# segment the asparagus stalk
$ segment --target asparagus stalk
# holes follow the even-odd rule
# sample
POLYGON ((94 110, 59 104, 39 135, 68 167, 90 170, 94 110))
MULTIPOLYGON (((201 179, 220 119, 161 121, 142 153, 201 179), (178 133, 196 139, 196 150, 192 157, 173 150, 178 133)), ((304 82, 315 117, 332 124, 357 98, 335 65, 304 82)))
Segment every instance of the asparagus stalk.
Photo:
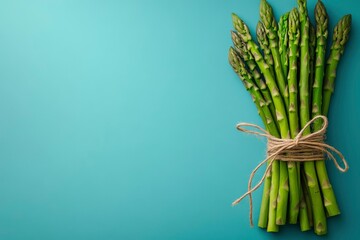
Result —
MULTIPOLYGON (((264 99, 259 92, 257 87, 253 80, 252 75, 247 71, 244 63, 241 59, 237 51, 230 47, 229 54, 229 61, 234 70, 239 76, 242 80, 246 89, 249 91, 258 109, 259 113, 261 113, 263 122, 270 134, 277 137, 280 137, 279 133, 272 115, 268 107, 265 103, 264 99)), ((270 193, 270 189, 272 184, 278 185, 278 182, 271 182, 271 171, 269 171, 266 176, 264 184, 263 194, 258 223, 258 226, 264 228, 267 226, 268 220, 269 207, 270 193)))
MULTIPOLYGON (((299 215, 299 219, 300 227, 301 231, 306 231, 310 230, 313 225, 312 218, 312 208, 310 199, 306 184, 300 184, 300 190, 299 188, 300 194, 300 200, 299 215)), ((306 179, 302 182, 306 183, 306 179)), ((298 173, 299 175, 302 173, 298 173)))
POLYGON ((235 48, 239 54, 242 59, 244 59, 245 62, 257 86, 260 90, 264 98, 266 104, 269 108, 271 112, 274 120, 276 116, 275 107, 272 101, 270 92, 269 91, 266 85, 261 76, 261 73, 258 71, 257 66, 252 55, 249 52, 246 45, 241 39, 239 35, 235 32, 231 30, 231 35, 235 48))
MULTIPOLYGON (((248 28, 244 22, 235 14, 233 14, 233 23, 235 28, 238 32, 242 40, 246 43, 248 48, 250 52, 253 56, 258 66, 265 77, 266 83, 269 89, 275 106, 277 119, 279 126, 280 130, 280 134, 282 138, 289 138, 289 132, 288 121, 285 107, 275 80, 269 69, 269 66, 265 62, 263 57, 259 51, 258 46, 254 43, 252 39, 248 28)), ((285 216, 286 218, 287 203, 287 198, 285 202, 278 202, 277 204, 278 191, 273 183, 278 178, 280 178, 279 182, 280 186, 279 190, 286 192, 288 191, 288 176, 282 177, 278 175, 278 169, 276 169, 278 165, 278 161, 274 161, 277 163, 272 165, 272 186, 270 194, 270 198, 269 221, 267 231, 278 231, 278 226, 276 225, 280 222, 278 217, 277 212, 280 208, 282 213, 285 212, 285 216), (272 221, 276 218, 276 222, 272 221)), ((285 172, 287 176, 287 168, 285 163, 285 172)), ((283 216, 284 214, 280 215, 283 216)), ((286 219, 279 219, 284 220, 286 219)))
MULTIPOLYGON (((305 221, 303 223, 300 222, 300 226, 302 231, 304 231, 303 228, 304 228, 307 230, 305 231, 310 230, 310 229, 313 225, 313 221, 312 206, 308 188, 306 184, 303 184, 302 187, 303 195, 306 207, 305 210, 306 211, 303 217, 307 217, 305 221), (301 225, 302 223, 303 225, 301 225)), ((303 181, 304 182, 306 183, 306 177, 304 171, 301 171, 301 173, 303 181)), ((302 219, 299 220, 301 221, 302 219)))
POLYGON ((323 101, 322 112, 324 116, 328 115, 329 107, 330 102, 332 94, 334 90, 334 83, 336 76, 336 72, 338 64, 342 55, 344 51, 345 46, 348 40, 351 27, 351 22, 352 18, 350 14, 342 17, 334 28, 333 37, 330 53, 327 63, 324 80, 323 97, 323 101))
POLYGON ((278 37, 277 33, 278 27, 275 18, 273 14, 272 7, 268 4, 266 0, 261 0, 260 5, 260 16, 263 23, 270 43, 270 47, 272 54, 274 62, 274 68, 276 76, 278 86, 280 90, 280 93, 284 100, 286 108, 288 108, 288 92, 287 83, 281 65, 281 59, 278 47, 278 37))
MULTIPOLYGON (((253 57, 249 52, 245 43, 241 40, 240 36, 236 32, 232 31, 231 33, 233 42, 236 49, 239 55, 246 63, 249 69, 252 74, 253 79, 255 80, 256 84, 260 89, 264 97, 264 101, 269 108, 273 119, 275 119, 276 115, 274 104, 273 104, 270 93, 266 85, 263 81, 260 74, 256 68, 256 64, 253 57)), ((269 202, 271 182, 271 175, 270 170, 267 174, 266 179, 264 183, 263 193, 260 210, 260 214, 258 220, 258 226, 262 228, 266 228, 268 222, 269 202)), ((266 121, 263 120, 265 125, 267 125, 266 121)), ((240 66, 242 65, 238 64, 240 66)))
MULTIPOLYGON (((325 7, 321 1, 318 1, 315 8, 316 30, 316 56, 315 75, 313 89, 312 112, 312 117, 319 115, 321 115, 322 105, 322 94, 324 73, 325 65, 325 61, 326 43, 328 35, 328 16, 325 7)), ((340 214, 340 212, 333 189, 330 183, 327 172, 324 160, 315 162, 316 168, 320 185, 323 195, 324 201, 324 205, 326 209, 329 216, 334 216, 340 214)), ((316 131, 322 128, 322 121, 315 121, 313 127, 315 132, 316 131)))
MULTIPOLYGON (((307 11, 307 6, 306 0, 298 0, 298 3, 300 15, 300 32, 301 36, 300 43, 300 77, 299 81, 300 97, 300 122, 302 129, 310 119, 309 102, 309 80, 308 82, 309 74, 309 21, 307 11)), ((323 206, 322 201, 320 190, 315 169, 315 165, 313 161, 309 162, 304 162, 304 170, 307 178, 307 182, 309 189, 310 196, 312 204, 313 213, 314 221, 314 230, 316 234, 321 235, 326 234, 327 228, 326 218, 323 206)), ((310 127, 304 131, 304 135, 307 135, 311 133, 310 127)))
POLYGON ((271 72, 274 77, 275 77, 274 67, 274 63, 270 48, 270 44, 268 39, 266 35, 266 31, 264 26, 262 22, 259 21, 257 25, 256 30, 257 39, 261 49, 262 49, 264 55, 264 59, 265 61, 269 66, 271 72))
MULTIPOLYGON (((288 92, 287 83, 285 79, 283 70, 282 69, 281 58, 278 47, 277 25, 272 10, 271 6, 265 0, 260 1, 260 16, 264 24, 265 29, 270 43, 270 47, 272 54, 274 62, 274 68, 278 86, 281 94, 284 100, 286 108, 288 108, 288 92)), ((287 212, 287 207, 289 190, 288 175, 287 164, 284 162, 280 162, 280 181, 278 197, 278 206, 276 210, 276 224, 281 225, 285 224, 286 220, 287 212)))
POLYGON ((311 104, 312 100, 312 92, 314 82, 315 72, 315 55, 316 39, 316 31, 314 27, 310 21, 309 30, 309 72, 310 70, 309 77, 309 101, 311 104))
POLYGON ((279 48, 279 52, 281 59, 281 64, 283 71, 284 77, 288 76, 289 62, 288 51, 288 41, 289 43, 288 34, 288 25, 289 11, 281 16, 278 25, 278 30, 279 48))
MULTIPOLYGON (((232 38, 235 48, 239 50, 238 52, 242 59, 244 59, 247 64, 248 68, 253 72, 253 77, 258 86, 264 86, 260 88, 265 100, 268 104, 268 106, 271 112, 273 119, 276 119, 276 114, 274 105, 271 98, 271 95, 265 83, 263 83, 262 79, 256 80, 256 76, 260 75, 256 69, 256 64, 252 55, 249 51, 245 43, 236 32, 232 32, 232 38)), ((262 228, 266 228, 268 222, 269 202, 269 197, 270 187, 268 187, 268 182, 265 182, 260 210, 260 214, 258 222, 258 226, 262 228)), ((271 177, 268 173, 266 179, 270 179, 271 177)), ((275 180, 275 185, 279 186, 278 185, 275 180)), ((276 169, 278 168, 276 165, 276 169)))
MULTIPOLYGON (((299 118, 298 114, 299 110, 298 103, 298 81, 297 77, 298 75, 298 71, 294 71, 291 69, 297 68, 297 62, 293 62, 295 63, 290 63, 289 82, 289 116, 291 137, 294 138, 298 134, 299 130, 299 118)), ((300 227, 301 231, 307 231, 311 229, 310 218, 309 213, 308 211, 311 207, 308 194, 304 190, 304 185, 306 182, 302 181, 300 168, 301 168, 303 164, 299 162, 296 163, 298 177, 299 191, 299 202, 300 200, 298 215, 299 213, 299 217, 300 227)), ((298 45, 293 46, 291 40, 297 38, 296 40, 298 44, 300 43, 299 13, 297 9, 293 9, 290 14, 289 23, 289 28, 290 50, 291 55, 289 57, 291 61, 291 57, 295 58, 293 55, 296 47, 296 61, 298 61, 299 53, 299 49, 298 45), (293 33, 298 33, 299 35, 295 35, 293 33)), ((294 211, 293 214, 289 214, 289 223, 296 223, 296 216, 294 211)), ((291 198, 292 190, 290 187, 290 206, 291 204, 291 198)))
MULTIPOLYGON (((316 6, 316 19, 318 23, 317 32, 317 61, 314 89, 313 112, 313 116, 321 114, 322 104, 326 105, 324 110, 323 108, 323 114, 327 116, 331 95, 331 91, 329 86, 333 87, 333 83, 336 75, 336 67, 341 55, 343 52, 346 41, 347 42, 349 34, 351 21, 351 15, 347 15, 339 21, 334 30, 333 43, 325 75, 324 96, 324 101, 322 98, 322 86, 324 74, 325 56, 325 49, 328 32, 327 31, 327 23, 328 23, 326 11, 324 5, 319 1, 316 6), (336 46, 338 42, 341 50, 336 51, 336 46), (335 68, 331 68, 335 66, 335 68)), ((316 168, 324 200, 324 205, 329 216, 335 216, 341 213, 338 206, 334 192, 327 173, 325 161, 316 161, 316 168)), ((321 122, 314 122, 314 130, 319 130, 322 126, 321 122)))
MULTIPOLYGON (((302 173, 301 169, 303 164, 299 162, 297 163, 298 177, 298 181, 300 186, 299 189, 300 200, 299 213, 299 217, 300 227, 301 231, 306 231, 310 230, 313 225, 311 224, 312 218, 312 210, 311 203, 309 195, 309 191, 308 193, 307 188, 308 187, 303 185, 306 184, 307 186, 307 182, 302 179, 307 179, 305 178, 301 178, 302 173)), ((311 76, 314 74, 311 74, 312 70, 311 71, 313 63, 312 62, 314 57, 312 53, 314 52, 311 48, 311 42, 309 47, 310 52, 309 56, 310 62, 309 72, 310 70, 309 79, 309 87, 311 88, 312 83, 311 76)), ((312 31, 310 30, 309 35, 310 33, 310 39, 312 35, 312 31)), ((309 100, 311 96, 310 88, 309 91, 309 100)), ((299 119, 298 117, 295 121, 299 123, 299 119)), ((296 111, 298 114, 298 107, 296 111)), ((297 98, 299 98, 298 95, 297 98)))
MULTIPOLYGON (((289 14, 288 36, 289 42, 289 72, 288 76, 289 94, 289 124, 290 128, 291 138, 293 138, 297 135, 299 131, 298 112, 298 105, 297 100, 298 96, 297 81, 297 72, 298 48, 300 36, 299 23, 299 16, 298 12, 295 7, 289 14)), ((299 207, 300 198, 297 165, 293 162, 289 162, 287 163, 289 175, 290 196, 289 207, 289 222, 294 225, 297 222, 299 207)))
MULTIPOLYGON (((260 16, 264 25, 270 43, 270 47, 272 54, 274 62, 274 68, 278 86, 285 103, 285 107, 288 108, 289 105, 287 81, 285 79, 284 73, 282 68, 281 59, 278 47, 277 25, 273 13, 271 6, 265 0, 261 0, 260 5, 260 16)), ((286 223, 287 209, 289 190, 289 184, 287 164, 284 162, 280 162, 280 178, 278 198, 278 206, 276 210, 276 225, 282 225, 286 223)))
POLYGON ((257 86, 254 82, 254 80, 252 76, 246 68, 246 65, 240 57, 238 53, 232 46, 229 50, 229 62, 235 71, 242 80, 246 89, 250 92, 251 95, 259 105, 259 109, 264 115, 265 119, 264 124, 267 129, 270 133, 272 135, 276 137, 280 137, 277 127, 270 111, 264 99, 257 86))

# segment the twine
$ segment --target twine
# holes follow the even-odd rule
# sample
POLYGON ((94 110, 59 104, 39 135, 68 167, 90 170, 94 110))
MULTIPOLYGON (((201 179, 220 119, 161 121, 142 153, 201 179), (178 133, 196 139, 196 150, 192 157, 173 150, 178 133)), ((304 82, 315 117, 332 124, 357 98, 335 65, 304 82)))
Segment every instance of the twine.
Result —
POLYGON ((248 183, 248 191, 232 203, 233 207, 249 195, 250 205, 250 214, 249 218, 251 226, 253 226, 253 221, 252 217, 253 213, 252 193, 258 189, 264 181, 267 174, 270 170, 274 161, 278 160, 287 162, 291 161, 296 162, 302 162, 319 161, 324 160, 324 154, 326 154, 333 162, 338 170, 345 173, 349 167, 342 153, 335 148, 325 143, 324 142, 326 130, 328 126, 328 120, 326 116, 319 115, 310 120, 301 130, 294 139, 282 139, 274 137, 265 130, 257 125, 248 123, 239 123, 236 127, 239 131, 267 138, 268 142, 267 147, 267 157, 255 167, 250 176, 248 183), (303 136, 304 131, 315 121, 320 119, 323 121, 322 128, 308 135, 303 136), (268 161, 268 165, 260 181, 252 188, 252 183, 254 176, 260 167, 267 163, 268 161), (344 167, 340 166, 335 156, 341 159, 344 167), (245 127, 255 128, 255 130, 250 130, 245 127))

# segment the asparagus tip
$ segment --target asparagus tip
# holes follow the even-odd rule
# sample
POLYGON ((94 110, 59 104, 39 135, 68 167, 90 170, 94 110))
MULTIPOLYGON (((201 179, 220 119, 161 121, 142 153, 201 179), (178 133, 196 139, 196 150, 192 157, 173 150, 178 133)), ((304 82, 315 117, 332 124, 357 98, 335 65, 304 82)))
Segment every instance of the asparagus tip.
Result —
POLYGON ((341 18, 337 24, 334 29, 333 39, 333 43, 332 48, 342 49, 343 50, 346 43, 348 41, 349 35, 351 28, 352 15, 351 14, 347 14, 341 18))

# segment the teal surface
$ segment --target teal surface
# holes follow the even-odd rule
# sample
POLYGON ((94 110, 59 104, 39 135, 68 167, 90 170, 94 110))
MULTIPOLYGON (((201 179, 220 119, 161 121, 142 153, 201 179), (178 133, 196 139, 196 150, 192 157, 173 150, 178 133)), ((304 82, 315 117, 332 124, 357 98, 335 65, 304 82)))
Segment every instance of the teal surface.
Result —
MULTIPOLYGON (((7 240, 182 239, 317 239, 312 232, 300 233, 298 226, 285 226, 276 234, 270 234, 256 227, 250 228, 248 220, 248 201, 243 202, 233 209, 231 202, 245 191, 250 172, 264 158, 265 142, 234 130, 237 122, 261 123, 251 99, 227 62, 227 52, 230 45, 231 13, 236 12, 248 23, 253 33, 258 19, 258 1, 242 0, 220 1, 159 1, 78 1, 74 0, 60 1, 10 1, 0 1, 0 240, 7 240)), ((329 161, 328 168, 342 211, 342 216, 329 219, 329 234, 322 239, 353 239, 360 235, 359 145, 358 141, 360 116, 358 104, 359 100, 360 38, 359 34, 360 2, 355 0, 325 2, 331 17, 331 29, 339 18, 346 13, 353 13, 353 27, 351 38, 339 67, 338 76, 330 114, 328 141, 344 153, 350 165, 349 172, 341 175, 329 161)), ((296 1, 270 0, 277 16, 296 5, 296 1)), ((261 189, 254 194, 255 209, 259 208, 261 194, 261 189)), ((313 8, 316 1, 310 0, 309 8, 313 8)))

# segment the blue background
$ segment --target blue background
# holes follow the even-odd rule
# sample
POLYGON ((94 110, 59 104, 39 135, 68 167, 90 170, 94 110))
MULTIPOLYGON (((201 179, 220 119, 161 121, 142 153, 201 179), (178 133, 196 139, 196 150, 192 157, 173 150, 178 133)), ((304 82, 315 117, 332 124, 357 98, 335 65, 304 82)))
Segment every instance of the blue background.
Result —
MULTIPOLYGON (((234 125, 239 121, 261 124, 255 108, 249 96, 227 62, 227 52, 230 45, 231 13, 235 12, 245 19, 253 33, 258 19, 258 1, 233 0, 229 1, 141 1, 137 0, 119 1, 9 1, 0 1, 0 239, 8 240, 23 239, 213 239, 292 239, 315 238, 313 232, 301 233, 298 226, 285 226, 276 234, 270 234, 256 227, 250 228, 248 221, 248 205, 247 200, 233 208, 230 203, 245 191, 249 173, 265 155, 265 141, 237 132, 234 125)), ((354 9, 360 6, 357 0, 338 1, 326 1, 332 29, 341 15, 353 13, 353 27, 351 38, 339 67, 336 89, 331 106, 328 141, 344 153, 350 165, 348 173, 341 175, 329 161, 328 168, 342 211, 342 216, 329 219, 327 239, 351 239, 360 233, 359 221, 360 209, 359 175, 360 159, 358 139, 360 116, 358 104, 359 80, 359 21, 360 13, 354 9)), ((296 6, 296 1, 271 0, 276 16, 296 6)), ((261 189, 255 195, 255 209, 259 208, 261 193, 261 189)), ((308 7, 312 18, 315 1, 311 0, 308 7)))

